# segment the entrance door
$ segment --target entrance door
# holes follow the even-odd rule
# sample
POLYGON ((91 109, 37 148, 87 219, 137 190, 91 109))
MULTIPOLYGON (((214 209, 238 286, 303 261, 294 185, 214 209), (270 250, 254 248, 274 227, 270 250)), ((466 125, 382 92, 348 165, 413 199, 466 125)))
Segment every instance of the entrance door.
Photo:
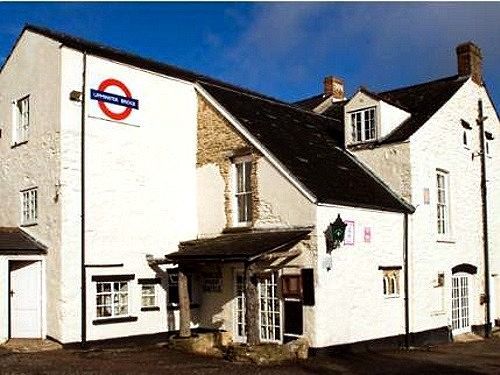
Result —
MULTIPOLYGON (((281 302, 278 295, 278 281, 279 277, 277 272, 260 276, 258 284, 259 312, 259 319, 260 339, 264 342, 281 342, 282 338, 281 306, 281 302)), ((235 272, 235 277, 234 318, 234 333, 235 341, 240 342, 246 342, 245 317, 244 276, 242 272, 235 272)))
POLYGON ((259 303, 260 327, 260 337, 262 341, 269 342, 281 342, 282 338, 281 327, 281 302, 278 295, 278 281, 279 277, 277 271, 261 277, 258 287, 260 305, 259 303))
POLYGON ((13 338, 41 338, 41 261, 9 261, 10 287, 10 336, 13 338))
POLYGON ((469 276, 464 274, 457 274, 452 277, 452 331, 454 335, 471 331, 469 310, 469 276))

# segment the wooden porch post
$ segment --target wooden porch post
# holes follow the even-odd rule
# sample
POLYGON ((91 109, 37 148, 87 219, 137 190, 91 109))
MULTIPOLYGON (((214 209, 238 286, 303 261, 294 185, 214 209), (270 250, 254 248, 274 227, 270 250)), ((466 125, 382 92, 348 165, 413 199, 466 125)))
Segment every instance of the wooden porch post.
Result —
POLYGON ((180 324, 180 328, 179 337, 184 338, 191 337, 191 333, 190 324, 191 320, 190 311, 190 303, 188 287, 188 279, 183 268, 179 266, 178 275, 178 286, 179 302, 180 324))
POLYGON ((257 279, 252 266, 245 265, 245 274, 244 272, 245 280, 244 288, 245 300, 245 320, 247 344, 250 345, 256 345, 260 343, 259 324, 259 316, 258 318, 259 305, 257 285, 257 279))

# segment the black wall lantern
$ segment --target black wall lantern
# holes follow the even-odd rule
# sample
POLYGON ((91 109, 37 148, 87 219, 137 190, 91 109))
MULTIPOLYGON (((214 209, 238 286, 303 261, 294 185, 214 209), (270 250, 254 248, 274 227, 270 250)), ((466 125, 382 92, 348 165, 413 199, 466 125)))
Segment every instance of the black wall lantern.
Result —
POLYGON ((345 232, 347 225, 348 224, 344 223, 339 214, 337 218, 334 222, 330 224, 324 233, 326 240, 326 250, 329 255, 334 249, 339 247, 341 242, 344 240, 345 232))

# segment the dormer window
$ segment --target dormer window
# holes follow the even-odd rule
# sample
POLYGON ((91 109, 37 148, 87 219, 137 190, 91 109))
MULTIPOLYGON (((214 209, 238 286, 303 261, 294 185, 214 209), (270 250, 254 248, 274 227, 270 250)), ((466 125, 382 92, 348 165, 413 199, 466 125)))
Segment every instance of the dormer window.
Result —
POLYGON ((369 108, 351 113, 352 138, 354 142, 364 142, 376 139, 375 108, 369 108))

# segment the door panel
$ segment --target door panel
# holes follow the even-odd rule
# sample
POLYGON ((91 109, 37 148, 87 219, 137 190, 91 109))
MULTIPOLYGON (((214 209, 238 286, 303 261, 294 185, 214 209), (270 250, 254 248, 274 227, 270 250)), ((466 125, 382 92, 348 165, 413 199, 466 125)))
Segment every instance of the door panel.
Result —
POLYGON ((10 281, 10 309, 11 337, 16 338, 41 338, 41 261, 9 261, 10 281))

